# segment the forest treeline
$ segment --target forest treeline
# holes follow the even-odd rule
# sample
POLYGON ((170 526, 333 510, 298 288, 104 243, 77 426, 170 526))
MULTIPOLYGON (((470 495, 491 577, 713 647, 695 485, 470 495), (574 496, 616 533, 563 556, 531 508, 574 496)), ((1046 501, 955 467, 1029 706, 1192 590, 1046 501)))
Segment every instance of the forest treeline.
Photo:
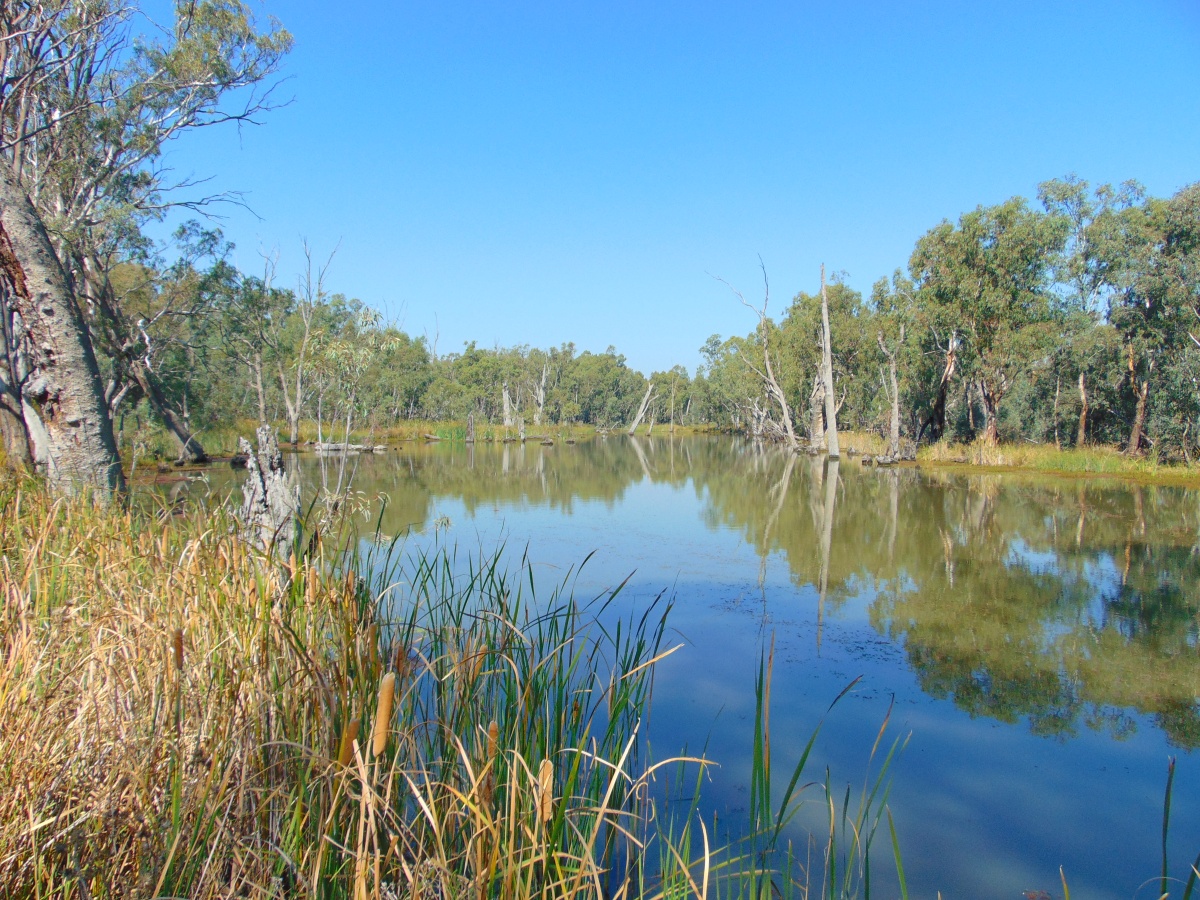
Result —
MULTIPOLYGON (((1200 185, 1165 199, 1147 197, 1135 183, 1094 188, 1077 178, 1044 182, 1036 205, 1019 197, 936 225, 917 241, 906 269, 878 281, 867 298, 836 279, 827 288, 837 418, 841 427, 887 435, 894 406, 903 440, 974 439, 1070 444, 1101 443, 1191 459, 1198 440, 1200 351, 1200 185)), ((603 428, 629 427, 634 421, 713 426, 782 437, 780 404, 771 394, 764 364, 764 345, 798 431, 819 444, 825 429, 820 293, 798 293, 776 321, 768 317, 746 335, 709 338, 694 376, 683 366, 646 374, 633 370, 618 351, 578 352, 572 343, 550 348, 466 346, 437 355, 424 337, 407 334, 365 303, 326 290, 328 263, 313 263, 292 288, 278 286, 268 260, 261 275, 238 272, 220 235, 191 226, 178 234, 184 251, 177 264, 160 270, 127 263, 114 269, 113 283, 127 321, 143 323, 126 338, 156 379, 164 401, 197 431, 240 417, 282 422, 294 441, 302 418, 340 430, 385 428, 406 420, 467 420, 503 426, 581 423, 603 428)), ((155 399, 128 377, 112 394, 115 415, 155 399)), ((106 358, 107 377, 119 380, 119 367, 106 358)))
POLYGON ((119 448, 151 421, 173 437, 181 460, 204 459, 206 432, 248 418, 280 424, 294 442, 301 421, 359 433, 409 420, 466 420, 512 427, 581 423, 607 429, 665 422, 736 429, 758 436, 821 444, 831 423, 886 434, 892 444, 981 436, 986 440, 1118 444, 1130 452, 1191 459, 1197 436, 1196 366, 1200 358, 1200 267, 1197 256, 1200 184, 1165 198, 1148 197, 1136 183, 1094 188, 1075 177, 1044 183, 1034 203, 1018 197, 936 225, 918 240, 909 261, 863 296, 835 277, 817 293, 798 293, 776 319, 749 301, 748 334, 706 341, 697 371, 636 372, 616 350, 579 352, 572 343, 552 348, 467 346, 446 354, 386 320, 367 300, 349 299, 328 289, 329 261, 314 250, 304 273, 278 273, 268 258, 257 272, 239 271, 220 232, 188 223, 165 248, 146 235, 169 209, 204 207, 220 197, 194 197, 161 163, 165 146, 192 131, 234 121, 254 121, 275 106, 273 89, 292 38, 274 21, 261 22, 238 0, 176 4, 174 29, 142 34, 137 4, 54 2, 0 6, 0 430, 7 458, 32 463, 57 483, 84 481, 111 491, 123 483, 119 448))

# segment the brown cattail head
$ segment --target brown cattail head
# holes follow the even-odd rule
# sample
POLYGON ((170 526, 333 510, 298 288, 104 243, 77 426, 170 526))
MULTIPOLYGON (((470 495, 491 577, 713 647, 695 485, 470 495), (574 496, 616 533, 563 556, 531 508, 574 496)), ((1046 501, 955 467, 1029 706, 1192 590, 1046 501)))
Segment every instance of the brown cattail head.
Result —
POLYGON ((538 774, 537 795, 538 816, 541 822, 549 822, 554 816, 553 802, 553 765, 549 759, 543 759, 540 765, 538 774))
POLYGON ((181 629, 177 628, 173 632, 172 638, 173 652, 173 658, 176 671, 181 671, 183 666, 183 634, 181 629))
POLYGON ((372 623, 367 627, 365 639, 366 641, 367 659, 372 669, 379 664, 379 657, 378 628, 378 623, 372 623))
POLYGON ((499 731, 497 720, 492 720, 488 726, 487 737, 487 754, 486 761, 489 766, 495 758, 497 752, 499 731))
POLYGON ((388 672, 382 680, 378 700, 373 733, 372 752, 375 757, 382 754, 386 747, 388 738, 393 707, 396 677, 394 673, 388 672))
POLYGON ((353 746, 358 736, 360 728, 360 719, 354 719, 348 723, 343 731, 340 744, 338 756, 338 762, 340 767, 345 767, 349 765, 353 754, 353 746))
POLYGON ((412 668, 412 661, 407 647, 402 643, 397 645, 394 656, 394 668, 402 679, 407 678, 412 668))

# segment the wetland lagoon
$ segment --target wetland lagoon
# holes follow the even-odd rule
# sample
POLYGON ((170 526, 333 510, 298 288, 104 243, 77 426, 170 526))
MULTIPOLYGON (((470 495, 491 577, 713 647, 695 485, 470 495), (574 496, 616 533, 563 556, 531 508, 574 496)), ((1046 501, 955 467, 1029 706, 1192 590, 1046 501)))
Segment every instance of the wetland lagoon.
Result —
MULTIPOLYGON (((1200 491, 1106 480, 999 474, 960 474, 946 468, 863 468, 855 457, 832 462, 738 439, 611 436, 571 445, 430 443, 345 460, 363 533, 401 539, 402 554, 450 542, 464 555, 501 551, 516 566, 526 557, 542 590, 564 583, 582 600, 625 584, 611 610, 621 615, 671 597, 667 645, 682 648, 658 665, 651 708, 642 733, 656 759, 686 753, 714 760, 702 790, 706 818, 720 822, 745 818, 755 713, 754 682, 764 648, 775 642, 771 727, 777 778, 785 779, 811 733, 839 692, 859 679, 824 721, 807 773, 858 790, 869 773, 872 747, 890 708, 887 739, 912 735, 891 768, 891 798, 909 892, 918 897, 1062 897, 1061 866, 1073 896, 1095 898, 1157 897, 1162 863, 1163 799, 1170 757, 1177 758, 1168 846, 1171 876, 1184 878, 1200 844, 1200 491)), ((337 457, 292 456, 306 497, 338 479, 337 457)), ((877 843, 871 881, 879 897, 895 895, 896 875, 885 835, 877 843)), ((793 824, 793 840, 827 819, 815 807, 793 824)), ((230 476, 214 471, 207 489, 217 496, 230 490, 230 476)))

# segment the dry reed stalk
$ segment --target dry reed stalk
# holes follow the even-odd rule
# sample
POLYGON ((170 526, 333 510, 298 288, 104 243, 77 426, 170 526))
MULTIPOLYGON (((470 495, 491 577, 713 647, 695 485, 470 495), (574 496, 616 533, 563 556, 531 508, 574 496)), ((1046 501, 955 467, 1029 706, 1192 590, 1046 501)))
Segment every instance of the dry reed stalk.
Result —
POLYGON ((477 681, 486 653, 485 647, 473 637, 468 644, 464 659, 466 665, 467 685, 468 689, 477 681))
POLYGON ((395 673, 389 672, 382 679, 377 706, 373 732, 372 752, 375 757, 380 756, 386 748, 389 734, 395 692, 396 678, 395 673))

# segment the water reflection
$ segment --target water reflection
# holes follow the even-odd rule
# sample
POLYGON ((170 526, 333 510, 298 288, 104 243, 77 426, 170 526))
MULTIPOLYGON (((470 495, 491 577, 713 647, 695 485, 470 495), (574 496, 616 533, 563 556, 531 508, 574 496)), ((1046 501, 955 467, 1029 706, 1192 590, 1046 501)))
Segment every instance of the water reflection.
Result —
MULTIPOLYGON (((1005 722, 1026 721, 1035 734, 1066 738, 1087 727, 1121 739, 1137 727, 1132 714, 1147 714, 1176 747, 1200 746, 1200 597, 1200 522, 1196 492, 1098 481, 975 475, 909 469, 863 469, 856 461, 798 457, 767 446, 729 440, 612 437, 574 445, 410 445, 400 451, 351 461, 354 488, 362 497, 387 496, 380 527, 391 536, 422 529, 447 499, 457 500, 468 517, 484 510, 546 509, 569 521, 579 503, 618 507, 635 485, 662 485, 694 491, 699 515, 708 528, 734 533, 758 556, 760 589, 769 559, 784 558, 793 584, 817 592, 817 646, 825 619, 847 603, 866 597, 870 624, 900 646, 926 694, 947 699, 970 714, 1005 722)), ((305 457, 300 471, 309 494, 343 476, 337 461, 305 457)))
MULTIPOLYGON (((636 609, 666 589, 675 597, 672 639, 689 645, 659 668, 648 736, 670 756, 686 745, 720 762, 705 790, 706 803, 727 822, 744 813, 754 710, 753 679, 764 638, 777 638, 772 741, 780 760, 798 753, 831 699, 860 674, 859 687, 825 725, 811 771, 857 777, 893 697, 895 726, 914 733, 897 771, 891 800, 903 841, 905 869, 914 895, 999 897, 1059 888, 1059 865, 1081 897, 1129 898, 1161 863, 1162 788, 1167 752, 1181 748, 1170 846, 1172 860, 1195 858, 1200 806, 1182 799, 1197 794, 1195 749, 1200 743, 1200 493, 1183 489, 1139 487, 1109 481, 973 475, 911 469, 865 469, 850 457, 834 463, 728 438, 613 438, 570 444, 410 444, 397 451, 346 460, 300 457, 300 478, 309 499, 351 476, 352 502, 365 533, 375 526, 420 545, 450 522, 448 538, 467 555, 507 540, 514 556, 526 553, 549 588, 570 577, 580 596, 593 596, 636 572, 621 597, 636 609)), ((220 493, 236 477, 212 470, 213 490, 220 493)), ((881 870, 880 895, 897 894, 881 870)))

